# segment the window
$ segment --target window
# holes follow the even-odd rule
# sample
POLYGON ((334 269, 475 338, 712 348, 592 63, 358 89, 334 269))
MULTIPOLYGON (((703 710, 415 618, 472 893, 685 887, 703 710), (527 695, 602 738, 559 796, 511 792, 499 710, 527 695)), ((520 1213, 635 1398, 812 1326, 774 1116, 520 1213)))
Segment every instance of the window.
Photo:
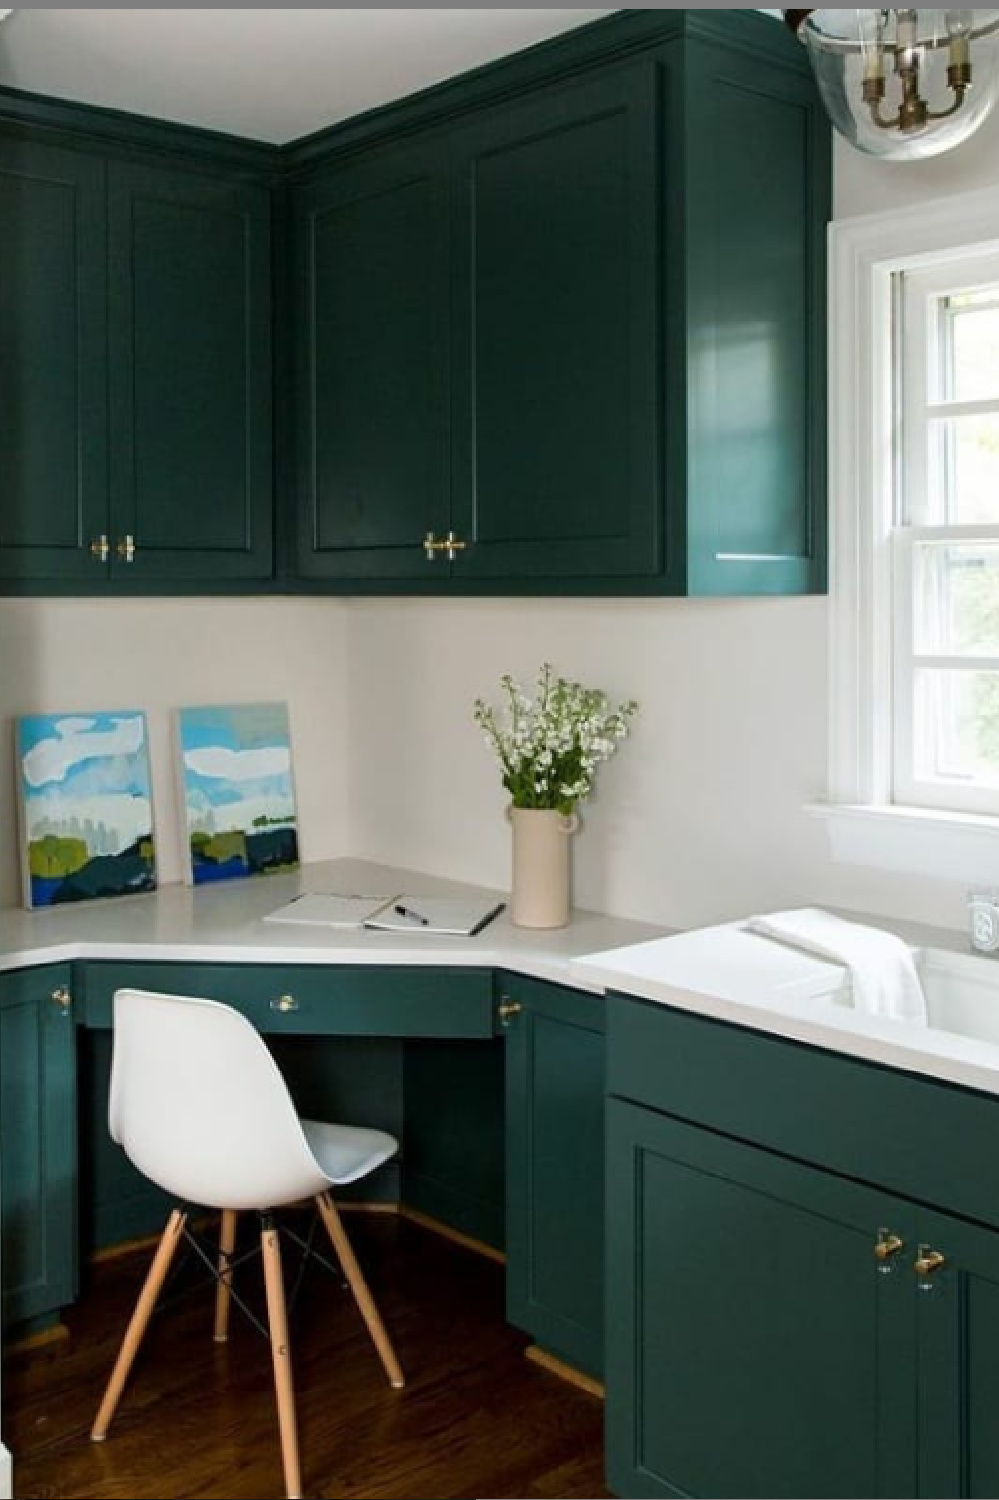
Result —
POLYGON ((884 436, 892 447, 891 584, 891 802, 999 815, 999 253, 894 273, 892 293, 894 372, 891 403, 892 431, 884 436))
POLYGON ((986 190, 835 223, 830 232, 831 701, 828 800, 815 805, 827 822, 834 859, 993 885, 999 868, 999 191, 986 190))

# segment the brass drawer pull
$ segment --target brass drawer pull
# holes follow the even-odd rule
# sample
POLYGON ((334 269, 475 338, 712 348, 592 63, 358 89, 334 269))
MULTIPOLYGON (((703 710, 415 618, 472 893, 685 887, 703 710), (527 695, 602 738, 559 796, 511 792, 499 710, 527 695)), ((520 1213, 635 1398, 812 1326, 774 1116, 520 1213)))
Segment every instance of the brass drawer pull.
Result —
POLYGON ((508 1026, 511 1020, 522 1013, 524 1008, 522 1003, 511 1000, 504 996, 497 1008, 497 1013, 502 1026, 508 1026))
POLYGON ((100 563, 107 563, 110 550, 109 540, 106 534, 101 534, 91 540, 90 547, 90 552, 92 557, 100 563))
POLYGON ((61 1010, 63 1014, 68 1014, 72 1006, 72 998, 71 991, 65 986, 60 986, 53 990, 50 997, 52 1002, 61 1010))
POLYGON ((293 995, 285 993, 278 997, 271 999, 270 1004, 271 1010, 285 1014, 298 1011, 300 1007, 299 1002, 293 995))
POLYGON ((919 1248, 919 1254, 914 1263, 914 1270, 920 1278, 920 1289, 928 1291, 933 1287, 933 1277, 946 1263, 946 1257, 940 1252, 925 1244, 921 1244, 919 1248))
POLYGON ((880 1264, 878 1269, 883 1270, 889 1269, 888 1263, 905 1247, 902 1238, 887 1229, 879 1229, 878 1238, 874 1248, 874 1254, 880 1264))
POLYGON ((134 562, 136 547, 134 538, 131 534, 127 534, 124 538, 120 539, 116 548, 116 554, 118 558, 126 563, 130 564, 134 562))

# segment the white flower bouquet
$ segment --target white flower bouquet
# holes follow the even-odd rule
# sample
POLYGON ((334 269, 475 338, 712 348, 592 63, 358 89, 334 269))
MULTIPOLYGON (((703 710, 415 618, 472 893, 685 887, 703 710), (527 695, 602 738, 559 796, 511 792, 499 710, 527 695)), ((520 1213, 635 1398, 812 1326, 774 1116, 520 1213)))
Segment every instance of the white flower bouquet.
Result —
POLYGON ((613 707, 605 693, 555 675, 551 664, 545 663, 538 674, 535 697, 531 698, 508 673, 500 679, 506 698, 499 712, 478 697, 474 704, 474 718, 496 755, 514 808, 553 810, 567 816, 590 794, 597 766, 610 757, 626 734, 638 704, 630 700, 613 707))

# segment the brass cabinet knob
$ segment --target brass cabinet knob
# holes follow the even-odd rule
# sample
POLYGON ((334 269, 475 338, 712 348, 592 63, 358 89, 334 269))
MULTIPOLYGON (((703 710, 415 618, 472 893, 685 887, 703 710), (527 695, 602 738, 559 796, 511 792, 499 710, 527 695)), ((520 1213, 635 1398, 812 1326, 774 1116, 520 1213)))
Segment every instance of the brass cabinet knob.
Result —
POLYGON ((511 1020, 522 1013, 524 1008, 522 1003, 511 1000, 507 997, 503 997, 497 1008, 497 1014, 502 1025, 508 1026, 511 1020))
POLYGON ((90 547, 91 556, 100 563, 106 563, 109 557, 110 547, 108 536, 102 533, 91 540, 90 547))
POLYGON ((436 539, 433 531, 428 531, 422 544, 424 549, 427 561, 432 563, 435 559, 436 553, 444 544, 436 539))
POLYGON ((70 1011, 72 1004, 72 998, 71 991, 65 986, 59 986, 51 992, 51 1001, 65 1014, 70 1011))
POLYGON ((127 534, 118 541, 116 548, 116 554, 119 560, 123 561, 130 564, 134 561, 136 549, 135 539, 131 534, 127 534))
POLYGON ((282 1013, 288 1013, 298 1011, 300 1007, 297 999, 292 995, 287 993, 272 999, 270 1003, 270 1008, 275 1011, 282 1013))
POLYGON ((458 538, 452 530, 449 530, 448 535, 444 543, 442 544, 445 549, 448 561, 453 562, 458 552, 466 550, 467 545, 465 541, 458 538))
POLYGON ((920 1278, 921 1290, 931 1290, 933 1283, 932 1278, 946 1263, 946 1257, 940 1252, 922 1243, 919 1247, 919 1254, 914 1263, 914 1270, 920 1278))
POLYGON ((887 1269, 887 1263, 905 1247, 902 1238, 887 1229, 879 1229, 878 1238, 874 1247, 874 1255, 881 1264, 879 1269, 887 1269))

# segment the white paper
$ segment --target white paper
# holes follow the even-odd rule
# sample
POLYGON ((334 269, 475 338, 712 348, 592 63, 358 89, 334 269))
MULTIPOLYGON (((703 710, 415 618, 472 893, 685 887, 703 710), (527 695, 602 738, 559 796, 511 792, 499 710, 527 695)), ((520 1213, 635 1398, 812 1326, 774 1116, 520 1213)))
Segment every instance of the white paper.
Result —
POLYGON ((330 893, 304 893, 262 919, 268 922, 323 926, 337 928, 360 928, 367 919, 373 916, 396 899, 393 895, 383 893, 374 895, 330 893))

